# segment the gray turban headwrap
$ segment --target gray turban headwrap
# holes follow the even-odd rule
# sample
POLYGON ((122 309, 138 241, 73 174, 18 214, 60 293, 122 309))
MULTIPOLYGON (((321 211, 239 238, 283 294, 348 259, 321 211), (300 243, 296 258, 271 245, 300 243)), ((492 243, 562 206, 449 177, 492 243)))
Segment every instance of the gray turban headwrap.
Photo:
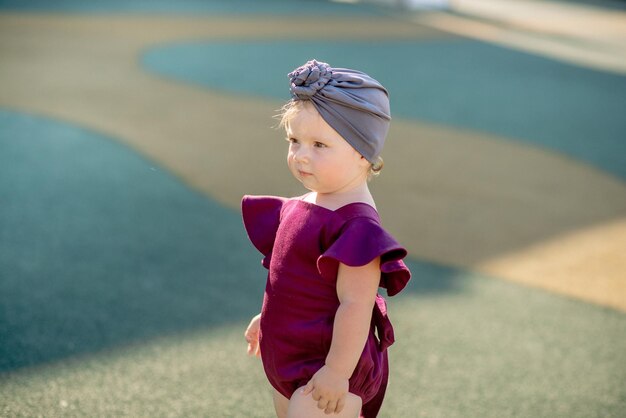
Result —
POLYGON ((328 64, 312 60, 288 74, 290 81, 290 89, 293 100, 310 100, 324 120, 336 131, 355 149, 370 162, 374 163, 381 152, 388 131, 390 120, 390 110, 387 90, 379 82, 362 72, 350 69, 340 68, 331 68, 328 64))

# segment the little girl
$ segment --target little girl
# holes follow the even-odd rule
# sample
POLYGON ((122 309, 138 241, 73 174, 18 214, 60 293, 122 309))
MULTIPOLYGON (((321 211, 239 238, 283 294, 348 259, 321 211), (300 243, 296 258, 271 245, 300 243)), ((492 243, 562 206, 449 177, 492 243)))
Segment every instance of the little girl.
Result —
POLYGON ((382 167, 381 152, 390 121, 388 94, 381 84, 362 72, 329 66, 313 59, 290 74, 292 100, 285 105, 281 125, 285 127, 289 144, 288 165, 291 173, 311 192, 299 197, 245 196, 241 202, 245 228, 252 243, 264 256, 262 263, 269 271, 261 314, 253 318, 245 333, 249 354, 260 355, 268 379, 274 389, 274 404, 278 418, 324 417, 332 413, 339 417, 375 417, 381 406, 388 380, 387 348, 394 342, 393 330, 386 313, 385 301, 377 292, 379 287, 385 287, 390 297, 403 290, 411 276, 402 260, 407 252, 381 226, 375 203, 368 188, 368 178, 382 167))

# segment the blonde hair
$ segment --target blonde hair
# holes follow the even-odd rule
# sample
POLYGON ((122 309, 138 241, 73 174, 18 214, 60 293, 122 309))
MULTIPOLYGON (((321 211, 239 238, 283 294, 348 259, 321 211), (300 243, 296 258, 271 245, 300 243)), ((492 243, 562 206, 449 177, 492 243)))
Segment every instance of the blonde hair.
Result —
POLYGON ((368 180, 371 180, 379 175, 383 168, 384 164, 383 158, 380 156, 378 156, 375 162, 371 163, 368 175, 368 180))
POLYGON ((278 128, 282 128, 287 129, 290 122, 293 118, 301 109, 304 104, 304 102, 300 100, 294 100, 290 100, 282 106, 275 118, 279 120, 278 128))
MULTIPOLYGON (((279 122, 276 128, 288 129, 290 122, 302 108, 306 102, 302 100, 295 100, 291 99, 278 110, 280 112, 275 117, 279 122)), ((368 174, 368 181, 379 175, 383 168, 384 164, 382 157, 378 156, 375 162, 371 163, 368 174)))

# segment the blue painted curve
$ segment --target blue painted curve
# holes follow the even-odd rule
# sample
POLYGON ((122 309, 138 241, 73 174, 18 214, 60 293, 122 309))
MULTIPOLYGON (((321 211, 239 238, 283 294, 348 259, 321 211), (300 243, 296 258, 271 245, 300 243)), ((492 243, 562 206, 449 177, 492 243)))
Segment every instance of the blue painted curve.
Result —
POLYGON ((325 16, 338 15, 342 16, 355 15, 369 16, 378 14, 377 8, 371 5, 361 5, 338 3, 326 0, 179 0, 174 1, 168 0, 60 0, 51 1, 45 0, 0 0, 0 10, 28 12, 96 13, 136 13, 226 15, 290 15, 299 16, 306 15, 325 16))
POLYGON ((142 62, 146 70, 182 81, 226 92, 282 99, 288 98, 286 73, 312 57, 338 67, 354 67, 364 70, 379 79, 391 91, 392 115, 491 133, 565 154, 593 165, 626 180, 626 119, 622 116, 626 105, 626 77, 579 67, 532 55, 474 41, 450 40, 357 42, 296 40, 287 41, 217 42, 196 41, 159 45, 144 52, 142 62))
POLYGON ((263 284, 259 277, 255 253, 248 243, 238 215, 188 188, 175 177, 111 138, 93 131, 52 119, 0 109, 0 371, 49 361, 164 334, 209 326, 248 317, 250 308, 257 307, 263 284), (232 271, 237 271, 237 280, 232 280, 232 271))
MULTIPOLYGON (((89 352, 152 337, 248 320, 259 306, 266 274, 260 263, 260 256, 248 241, 238 213, 189 188, 178 179, 109 136, 57 120, 0 108, 0 372, 89 352)), ((421 278, 410 286, 424 293, 454 291, 462 272, 412 260, 409 267, 421 278)))

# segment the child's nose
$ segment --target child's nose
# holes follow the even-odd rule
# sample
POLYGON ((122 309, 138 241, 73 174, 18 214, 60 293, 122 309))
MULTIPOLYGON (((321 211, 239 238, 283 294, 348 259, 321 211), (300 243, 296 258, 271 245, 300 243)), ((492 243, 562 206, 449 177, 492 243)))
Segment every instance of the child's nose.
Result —
POLYGON ((294 159, 297 161, 304 161, 308 160, 309 156, 309 152, 307 147, 305 146, 300 146, 295 150, 294 155, 294 159))

